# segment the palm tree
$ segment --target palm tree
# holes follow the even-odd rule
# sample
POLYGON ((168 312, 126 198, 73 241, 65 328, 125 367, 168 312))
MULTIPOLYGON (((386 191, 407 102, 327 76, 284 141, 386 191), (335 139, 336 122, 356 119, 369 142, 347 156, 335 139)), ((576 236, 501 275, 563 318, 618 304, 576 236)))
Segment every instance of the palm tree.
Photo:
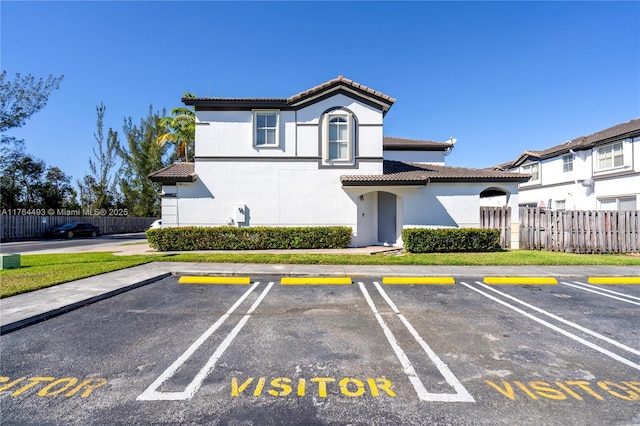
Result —
MULTIPOLYGON (((192 109, 183 107, 178 107, 171 110, 170 115, 165 117, 161 118, 160 123, 166 130, 167 132, 157 137, 156 142, 159 146, 163 147, 166 143, 170 143, 174 144, 179 158, 188 161, 188 150, 193 147, 195 139, 195 113, 192 109)), ((183 97, 194 97, 196 96, 186 91, 183 97)))

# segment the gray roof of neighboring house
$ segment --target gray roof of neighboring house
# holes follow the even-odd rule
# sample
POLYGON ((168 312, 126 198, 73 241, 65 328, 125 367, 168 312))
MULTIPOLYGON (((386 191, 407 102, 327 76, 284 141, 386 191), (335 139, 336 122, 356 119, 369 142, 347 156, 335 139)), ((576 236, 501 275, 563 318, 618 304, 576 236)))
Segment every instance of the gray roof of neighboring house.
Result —
POLYGON ((383 149, 386 151, 445 151, 450 149, 455 145, 451 142, 440 142, 424 140, 419 140, 402 138, 385 136, 383 140, 383 149))
POLYGON ((596 146, 627 138, 640 136, 640 117, 627 122, 615 125, 587 136, 582 136, 558 145, 543 150, 535 151, 527 150, 516 159, 493 167, 504 170, 518 166, 528 160, 541 160, 568 153, 572 150, 576 151, 590 149, 596 146))
POLYGON ((198 176, 195 173, 195 164, 192 162, 180 162, 178 163, 174 163, 164 168, 149 174, 148 177, 151 181, 163 183, 190 182, 194 182, 198 176))
POLYGON ((287 98, 247 98, 183 97, 181 102, 195 107, 200 110, 216 110, 262 108, 297 109, 336 93, 341 93, 351 96, 355 95, 386 113, 396 100, 389 96, 340 75, 338 77, 287 98))
POLYGON ((341 180, 343 186, 382 186, 405 185, 425 185, 430 182, 526 182, 531 178, 529 174, 516 173, 487 169, 478 169, 415 163, 409 163, 385 160, 383 164, 383 175, 342 175, 341 180))

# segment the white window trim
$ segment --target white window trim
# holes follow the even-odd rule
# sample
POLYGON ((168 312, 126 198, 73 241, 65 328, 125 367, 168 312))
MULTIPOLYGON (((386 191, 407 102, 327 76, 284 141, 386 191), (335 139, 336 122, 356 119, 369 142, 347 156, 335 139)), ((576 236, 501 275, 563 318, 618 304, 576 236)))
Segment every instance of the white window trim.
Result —
POLYGON ((523 185, 537 184, 541 182, 541 169, 540 162, 532 162, 521 165, 520 168, 521 173, 531 174, 532 176, 530 180, 522 184, 523 185), (529 168, 533 168, 534 166, 537 167, 537 174, 538 174, 537 178, 534 178, 533 173, 527 170, 529 168))
POLYGON ((573 171, 574 162, 575 158, 574 154, 566 154, 562 156, 562 169, 563 173, 572 173, 573 171), (570 166, 570 170, 566 170, 566 166, 570 166), (565 161, 565 159, 569 160, 570 158, 570 161, 565 161))
POLYGON ((625 145, 623 141, 617 141, 612 143, 600 146, 594 148, 594 165, 593 165, 595 173, 603 173, 615 170, 619 170, 625 168, 626 164, 625 145), (622 155, 622 164, 617 166, 613 165, 610 167, 600 168, 600 162, 601 150, 611 147, 612 149, 612 156, 611 158, 613 163, 615 156, 615 146, 620 144, 622 155))
POLYGON ((252 113, 253 146, 256 148, 280 148, 280 110, 253 110, 252 113), (257 144, 257 135, 258 131, 257 124, 257 115, 262 113, 263 114, 267 113, 268 114, 273 113, 276 115, 275 138, 275 144, 257 144))
MULTIPOLYGON (((633 195, 627 195, 629 196, 619 195, 621 196, 604 197, 600 197, 597 199, 598 203, 598 208, 599 210, 603 210, 602 208, 602 204, 608 202, 615 202, 616 206, 614 211, 623 211, 625 210, 621 210, 621 201, 624 200, 632 200, 636 197, 633 195)), ((636 199, 636 204, 637 202, 637 197, 636 199)))
POLYGON ((330 112, 326 114, 323 131, 324 135, 324 147, 325 153, 324 157, 326 162, 331 163, 353 163, 354 143, 354 131, 353 118, 351 113, 341 110, 335 110, 337 111, 330 112), (347 144, 347 158, 336 158, 334 159, 330 158, 330 141, 329 137, 330 131, 330 123, 331 119, 336 117, 342 117, 346 118, 348 139, 347 144))

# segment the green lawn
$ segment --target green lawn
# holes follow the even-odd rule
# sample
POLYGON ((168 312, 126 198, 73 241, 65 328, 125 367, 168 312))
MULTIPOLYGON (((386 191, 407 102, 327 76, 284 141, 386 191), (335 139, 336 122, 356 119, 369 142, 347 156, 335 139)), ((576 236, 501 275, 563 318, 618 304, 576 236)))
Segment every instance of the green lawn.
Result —
POLYGON ((102 253, 98 253, 21 255, 21 269, 0 270, 0 298, 48 287, 58 284, 134 266, 150 262, 154 260, 153 256, 116 256, 111 253, 102 253))
POLYGON ((538 251, 521 251, 516 250, 484 253, 441 253, 419 254, 404 253, 400 255, 394 254, 357 255, 297 254, 203 254, 184 253, 175 255, 168 255, 155 260, 160 261, 232 263, 297 264, 370 265, 500 265, 508 266, 519 265, 613 265, 617 266, 632 265, 640 265, 640 257, 623 254, 619 255, 586 255, 538 251))
POLYGON ((496 265, 503 266, 526 265, 610 265, 617 266, 640 265, 640 257, 628 255, 584 255, 538 251, 514 251, 479 253, 389 254, 363 255, 288 254, 196 254, 192 253, 122 256, 116 256, 111 253, 51 254, 21 255, 21 269, 5 270, 0 271, 0 298, 51 286, 62 283, 155 261, 235 263, 349 265, 496 265))

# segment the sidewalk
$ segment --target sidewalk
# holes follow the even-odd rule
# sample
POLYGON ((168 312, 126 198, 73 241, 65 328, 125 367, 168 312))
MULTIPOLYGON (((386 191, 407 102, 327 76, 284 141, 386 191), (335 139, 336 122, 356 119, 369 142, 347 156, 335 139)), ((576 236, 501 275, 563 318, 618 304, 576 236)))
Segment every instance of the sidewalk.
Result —
MULTIPOLYGON (((236 264, 218 263, 155 262, 122 270, 83 279, 43 289, 6 298, 0 300, 0 334, 4 334, 43 320, 53 317, 83 306, 165 278, 174 274, 245 276, 253 278, 264 278, 272 276, 340 276, 356 277, 371 276, 453 276, 457 278, 492 276, 551 276, 564 278, 590 276, 640 276, 640 267, 596 266, 462 266, 333 265, 236 264)), ((366 253, 366 248, 361 249, 348 249, 350 253, 366 253)), ((147 245, 132 245, 128 247, 142 246, 148 249, 147 245)))

